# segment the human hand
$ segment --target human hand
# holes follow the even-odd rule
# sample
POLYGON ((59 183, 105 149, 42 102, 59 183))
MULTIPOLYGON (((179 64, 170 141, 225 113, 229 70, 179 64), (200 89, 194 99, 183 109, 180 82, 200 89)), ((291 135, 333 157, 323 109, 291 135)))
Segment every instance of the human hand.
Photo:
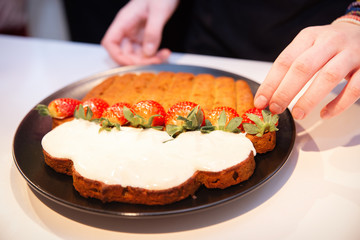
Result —
POLYGON ((165 24, 175 10, 179 0, 132 0, 119 11, 103 38, 101 42, 113 60, 122 65, 145 64, 154 64, 161 63, 167 60, 171 53, 169 49, 162 49, 158 50, 161 41, 162 31, 165 24))
POLYGON ((311 27, 302 30, 288 46, 283 51, 275 61, 268 74, 256 93, 254 103, 257 108, 264 108, 269 105, 270 111, 275 114, 283 112, 290 103, 310 79, 314 78, 308 89, 304 93, 297 101, 292 110, 293 117, 296 119, 302 119, 307 116, 312 109, 335 88, 337 84, 345 78, 348 82, 342 91, 335 99, 330 102, 321 110, 320 115, 324 119, 332 117, 341 113, 359 99, 360 93, 360 26, 352 23, 338 22, 330 25, 311 27))

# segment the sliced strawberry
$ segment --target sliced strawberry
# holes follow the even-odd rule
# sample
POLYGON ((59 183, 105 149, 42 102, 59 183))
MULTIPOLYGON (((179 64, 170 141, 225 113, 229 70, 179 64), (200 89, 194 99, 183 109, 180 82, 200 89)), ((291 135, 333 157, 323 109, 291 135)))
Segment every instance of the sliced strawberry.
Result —
POLYGON ((242 115, 242 123, 248 123, 255 124, 248 116, 248 114, 253 114, 259 117, 261 121, 262 119, 263 121, 262 110, 263 109, 254 108, 252 108, 248 110, 242 115))
POLYGON ((138 127, 146 128, 155 127, 159 129, 163 127, 166 114, 165 110, 161 104, 155 101, 151 100, 143 100, 135 104, 129 109, 125 107, 124 112, 125 117, 129 122, 131 126, 138 127))
POLYGON ((212 109, 212 111, 208 113, 207 118, 211 123, 211 124, 215 126, 219 126, 219 120, 222 113, 223 112, 225 113, 226 121, 224 124, 226 126, 230 121, 232 119, 236 117, 239 117, 239 115, 236 111, 236 110, 230 107, 226 106, 223 106, 212 109))
POLYGON ((199 130, 201 126, 205 126, 205 115, 203 111, 198 104, 188 101, 180 102, 176 104, 169 108, 168 112, 167 112, 165 120, 166 130, 170 136, 175 137, 179 134, 185 131, 190 131, 199 130))
POLYGON ((52 101, 48 104, 48 106, 41 104, 37 105, 36 108, 40 115, 46 116, 50 116, 54 118, 61 119, 73 116, 75 108, 82 102, 78 100, 71 98, 59 98, 52 101))
POLYGON ((239 127, 242 121, 235 109, 225 106, 220 106, 222 107, 217 107, 213 109, 208 113, 207 118, 206 126, 202 127, 201 131, 205 133, 215 130, 221 130, 231 132, 238 132, 240 131, 238 127, 239 127))
POLYGON ((242 130, 249 134, 255 135, 259 137, 261 137, 264 133, 269 132, 278 131, 278 127, 277 129, 279 117, 278 115, 273 115, 270 111, 266 110, 256 109, 258 108, 252 108, 245 112, 242 117, 243 118, 242 125, 242 130))
MULTIPOLYGON (((165 120, 165 125, 170 125, 168 124, 175 125, 182 125, 184 121, 183 120, 179 120, 178 117, 179 116, 186 118, 193 109, 199 105, 195 103, 188 101, 183 101, 185 102, 181 102, 177 103, 170 107, 167 113, 165 120)), ((205 115, 202 109, 201 111, 202 113, 204 118, 201 124, 202 126, 205 125, 205 115)))
POLYGON ((119 102, 121 103, 117 103, 109 107, 103 112, 102 117, 107 119, 111 122, 113 123, 117 123, 121 125, 125 125, 128 121, 125 117, 123 112, 124 106, 130 108, 131 108, 131 104, 123 102, 119 102))
POLYGON ((91 111, 93 115, 92 117, 93 119, 97 119, 101 117, 103 112, 109 107, 109 105, 105 100, 98 98, 92 98, 83 102, 82 105, 84 108, 85 112, 87 112, 88 107, 91 111))

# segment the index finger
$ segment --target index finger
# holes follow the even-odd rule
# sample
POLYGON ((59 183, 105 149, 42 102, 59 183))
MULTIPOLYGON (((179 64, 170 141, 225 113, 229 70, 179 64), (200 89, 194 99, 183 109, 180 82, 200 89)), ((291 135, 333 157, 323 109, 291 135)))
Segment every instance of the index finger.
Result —
POLYGON ((121 60, 117 58, 119 57, 117 56, 121 56, 122 53, 120 45, 124 35, 123 31, 119 27, 115 26, 117 25, 114 21, 114 23, 110 25, 103 38, 101 41, 101 45, 106 49, 111 57, 119 63, 121 63, 121 60))
POLYGON ((268 106, 269 103, 272 96, 275 92, 296 58, 301 55, 304 51, 311 47, 314 43, 313 28, 308 28, 301 31, 294 39, 282 52, 275 61, 272 66, 264 81, 260 86, 255 95, 254 100, 254 104, 256 108, 262 109, 268 106))

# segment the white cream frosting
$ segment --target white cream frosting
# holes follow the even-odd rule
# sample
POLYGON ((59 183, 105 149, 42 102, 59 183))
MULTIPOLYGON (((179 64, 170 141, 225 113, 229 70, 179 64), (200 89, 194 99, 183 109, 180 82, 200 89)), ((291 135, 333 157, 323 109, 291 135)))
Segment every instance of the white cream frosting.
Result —
POLYGON ((119 184, 123 186, 139 187, 152 190, 166 189, 177 186, 189 179, 197 170, 217 172, 238 164, 246 159, 252 150, 255 156, 255 150, 250 140, 246 138, 244 134, 235 134, 222 131, 214 131, 205 135, 197 131, 183 133, 173 140, 167 141, 172 138, 165 132, 152 129, 142 129, 122 126, 120 131, 116 130, 99 132, 99 125, 88 121, 75 119, 57 127, 45 135, 42 140, 43 149, 53 157, 71 159, 77 172, 86 178, 101 181, 107 184, 119 184))

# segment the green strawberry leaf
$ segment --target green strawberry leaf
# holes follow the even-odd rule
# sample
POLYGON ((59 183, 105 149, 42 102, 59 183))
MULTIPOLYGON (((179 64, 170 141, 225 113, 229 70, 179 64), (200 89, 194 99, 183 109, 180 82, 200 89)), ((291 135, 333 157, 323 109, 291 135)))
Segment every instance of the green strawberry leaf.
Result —
POLYGON ((163 126, 153 126, 150 128, 156 129, 154 130, 159 130, 159 131, 163 130, 163 126))
POLYGON ((86 113, 85 117, 87 120, 91 120, 92 116, 93 118, 93 113, 91 109, 89 108, 88 107, 86 113))
POLYGON ((277 128, 276 129, 276 124, 277 124, 279 120, 279 116, 276 114, 277 115, 273 115, 271 119, 270 124, 275 127, 276 130, 277 128))
POLYGON ((227 119, 225 110, 223 110, 220 114, 218 121, 218 130, 225 130, 225 127, 227 119))
POLYGON ((128 107, 124 106, 123 108, 123 112, 124 116, 126 119, 127 120, 129 121, 133 119, 135 115, 133 113, 128 107))
POLYGON ((240 131, 240 129, 238 128, 242 122, 242 118, 240 117, 236 117, 232 119, 231 119, 225 129, 225 131, 237 133, 241 132, 240 131))
POLYGON ((123 112, 124 116, 126 119, 131 125, 131 126, 138 127, 141 123, 143 120, 143 118, 137 114, 134 114, 128 107, 124 106, 123 108, 123 112))
POLYGON ((262 114, 263 120, 260 119, 260 117, 254 114, 247 114, 247 115, 251 121, 252 120, 255 124, 248 123, 244 123, 243 125, 245 132, 261 137, 264 133, 269 132, 277 131, 279 130, 276 126, 277 122, 278 124, 279 116, 277 115, 272 115, 270 111, 266 110, 262 110, 262 114))
POLYGON ((203 115, 202 111, 201 111, 199 106, 195 106, 197 107, 193 108, 186 118, 189 121, 185 121, 185 124, 187 128, 187 130, 198 130, 202 123, 203 119, 203 115))
POLYGON ((211 122, 207 119, 205 121, 205 126, 212 126, 211 122))
POLYGON ((184 124, 184 128, 187 130, 193 130, 194 129, 195 131, 194 126, 194 122, 192 121, 186 121, 184 124))
POLYGON ((220 113, 218 121, 218 124, 215 126, 214 127, 208 119, 205 120, 206 125, 200 128, 200 131, 203 133, 210 133, 210 132, 215 130, 219 130, 236 133, 239 133, 240 131, 239 127, 242 121, 242 118, 240 117, 236 117, 230 120, 228 124, 226 126, 226 123, 227 119, 225 110, 224 110, 220 113))
POLYGON ((272 115, 270 111, 266 110, 262 110, 263 122, 267 123, 266 122, 270 123, 271 121, 272 115))
POLYGON ((195 116, 196 118, 196 114, 199 110, 199 106, 197 106, 193 108, 190 112, 187 117, 189 119, 193 118, 195 116))
POLYGON ((253 135, 254 134, 260 133, 258 132, 260 131, 258 127, 258 126, 255 125, 250 123, 243 123, 243 127, 245 131, 246 132, 253 135))
POLYGON ((170 136, 174 138, 176 137, 181 133, 185 131, 185 130, 183 126, 174 125, 168 124, 170 125, 166 125, 166 131, 169 135, 170 136))
POLYGON ((200 128, 201 133, 209 133, 217 129, 216 128, 215 126, 204 126, 200 128))
POLYGON ((41 116, 51 116, 50 112, 49 111, 48 106, 43 104, 38 104, 35 108, 41 116))
POLYGON ((145 120, 145 119, 140 116, 138 117, 141 117, 142 121, 143 122, 139 125, 142 127, 145 128, 152 128, 157 129, 155 128, 160 127, 162 130, 162 126, 152 126, 153 122, 155 117, 162 117, 162 115, 158 114, 154 114, 156 115, 152 115, 149 119, 147 123, 145 120))
POLYGON ((207 118, 205 121, 205 126, 202 126, 200 129, 201 132, 204 133, 209 133, 215 130, 216 130, 216 126, 213 126, 209 120, 207 118))
POLYGON ((74 113, 74 117, 77 119, 81 119, 85 120, 90 121, 93 115, 93 114, 90 108, 88 106, 86 113, 85 112, 84 108, 82 104, 81 103, 78 107, 78 108, 75 109, 74 113))
POLYGON ((203 122, 204 116, 203 112, 199 106, 197 106, 196 109, 197 109, 196 112, 196 118, 197 122, 196 120, 197 124, 195 126, 197 130, 200 128, 203 122))
POLYGON ((99 118, 101 119, 97 119, 99 120, 95 122, 97 122, 101 125, 101 129, 100 127, 99 132, 106 130, 104 131, 110 131, 115 128, 116 130, 120 131, 121 129, 121 127, 119 123, 114 123, 109 120, 110 119, 104 118, 99 118))
POLYGON ((190 120, 188 118, 178 115, 177 120, 181 120, 185 122, 188 122, 190 120))
POLYGON ((249 119, 255 123, 258 127, 261 127, 263 124, 264 123, 263 120, 261 120, 259 116, 258 116, 254 114, 248 113, 245 115, 247 115, 249 119))
MULTIPOLYGON (((134 114, 128 107, 124 106, 123 111, 124 116, 131 126, 135 127, 148 128, 156 128, 152 126, 155 117, 161 117, 163 116, 158 114, 152 115, 147 121, 145 118, 138 114, 134 114)), ((158 126, 155 127, 158 128, 158 126)))
POLYGON ((121 130, 120 124, 118 123, 113 124, 115 125, 115 127, 118 131, 121 130))
POLYGON ((197 106, 191 110, 189 114, 185 117, 178 115, 176 119, 185 122, 180 125, 166 125, 166 131, 170 136, 174 138, 178 136, 181 133, 185 131, 193 131, 200 130, 203 120, 204 116, 199 106, 197 106))

